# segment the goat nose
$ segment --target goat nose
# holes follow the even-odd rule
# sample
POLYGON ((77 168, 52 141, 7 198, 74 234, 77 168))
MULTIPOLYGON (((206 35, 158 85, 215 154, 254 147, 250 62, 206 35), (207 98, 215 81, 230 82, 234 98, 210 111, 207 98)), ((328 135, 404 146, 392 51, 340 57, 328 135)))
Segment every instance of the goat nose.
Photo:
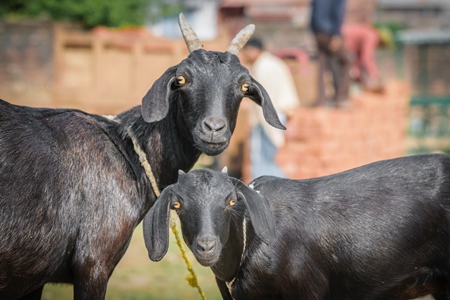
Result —
POLYGON ((206 237, 198 239, 197 243, 197 247, 199 251, 206 252, 210 252, 215 249, 216 243, 216 238, 210 237, 206 237))
POLYGON ((223 130, 226 126, 226 122, 224 118, 216 117, 207 117, 203 122, 203 124, 204 128, 208 130, 213 132, 217 132, 223 130))

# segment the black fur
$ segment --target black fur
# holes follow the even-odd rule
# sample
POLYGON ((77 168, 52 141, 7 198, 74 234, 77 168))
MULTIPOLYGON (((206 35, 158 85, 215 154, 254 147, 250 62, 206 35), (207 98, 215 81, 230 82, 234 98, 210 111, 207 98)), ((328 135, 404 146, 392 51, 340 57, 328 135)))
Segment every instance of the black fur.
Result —
MULTIPOLYGON (((179 215, 185 240, 199 262, 212 268, 224 300, 232 298, 225 283, 237 277, 232 287, 233 299, 371 300, 390 299, 405 300, 431 294, 438 300, 450 298, 450 156, 434 154, 407 157, 377 162, 334 175, 306 180, 294 180, 271 177, 260 177, 253 182, 254 190, 236 183, 224 174, 207 170, 193 171, 179 178, 179 182, 167 188, 164 193, 173 196, 160 198, 146 217, 151 218, 160 201, 180 201, 182 206, 177 210, 179 215), (249 207, 240 201, 240 189, 248 189, 247 193, 259 195, 261 200, 259 211, 271 211, 273 215, 275 235, 268 239, 260 239, 261 219, 257 226, 249 213, 249 207), (216 248, 206 252, 196 244, 206 233, 215 239, 216 248), (242 225, 243 215, 247 220, 246 250, 242 256, 243 242, 242 225), (231 207, 226 205, 230 198, 237 199, 237 204, 231 207)), ((264 213, 266 218, 270 218, 270 213, 264 213)))
MULTIPOLYGON (((153 204, 156 198, 132 144, 126 128, 131 128, 147 156, 161 189, 177 180, 178 169, 189 170, 202 152, 212 155, 222 152, 227 146, 235 126, 239 105, 245 95, 240 85, 253 81, 247 71, 233 54, 196 50, 178 65, 171 68, 158 79, 144 98, 142 107, 136 107, 117 116, 116 121, 72 109, 41 109, 12 105, 0 99, 0 299, 39 299, 44 285, 50 282, 74 283, 74 298, 79 299, 104 299, 108 279, 127 248, 134 229, 153 204), (209 121, 222 123, 220 130, 214 130, 204 124, 209 121), (186 84, 180 86, 174 78, 180 75, 186 76, 186 84)), ((260 102, 269 116, 275 114, 268 98, 256 95, 255 101, 260 102), (265 105, 262 97, 269 102, 265 105)), ((270 122, 276 126, 282 127, 278 119, 271 117, 270 122)))

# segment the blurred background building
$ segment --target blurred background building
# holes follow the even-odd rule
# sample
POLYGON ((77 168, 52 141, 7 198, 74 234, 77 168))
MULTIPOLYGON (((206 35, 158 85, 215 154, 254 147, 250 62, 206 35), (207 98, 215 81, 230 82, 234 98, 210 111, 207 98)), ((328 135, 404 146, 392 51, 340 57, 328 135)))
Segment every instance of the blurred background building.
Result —
MULTIPOLYGON (((190 22, 191 26, 196 29, 196 33, 199 38, 203 40, 210 40, 215 38, 218 34, 218 16, 217 12, 220 5, 220 0, 173 0, 166 3, 172 2, 172 5, 182 7, 183 13, 190 22)), ((163 36, 169 38, 182 38, 178 25, 178 15, 174 14, 163 17, 155 23, 151 23, 147 22, 147 26, 151 29, 153 33, 159 36, 163 36)))

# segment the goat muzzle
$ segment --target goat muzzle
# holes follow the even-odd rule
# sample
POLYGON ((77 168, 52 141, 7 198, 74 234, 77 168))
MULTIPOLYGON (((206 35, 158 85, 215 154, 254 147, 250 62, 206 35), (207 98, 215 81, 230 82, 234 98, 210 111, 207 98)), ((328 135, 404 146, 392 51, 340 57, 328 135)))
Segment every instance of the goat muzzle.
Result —
POLYGON ((215 264, 218 260, 220 255, 220 247, 218 241, 215 237, 210 236, 206 236, 198 239, 196 243, 194 251, 193 250, 194 255, 199 263, 204 266, 211 266, 215 264))
POLYGON ((215 117, 208 117, 203 120, 202 124, 202 128, 205 132, 220 133, 221 133, 227 129, 227 123, 225 118, 215 117))
POLYGON ((208 253, 213 251, 216 246, 217 242, 216 243, 216 238, 210 237, 206 237, 198 239, 197 244, 197 250, 202 252, 204 253, 208 253))

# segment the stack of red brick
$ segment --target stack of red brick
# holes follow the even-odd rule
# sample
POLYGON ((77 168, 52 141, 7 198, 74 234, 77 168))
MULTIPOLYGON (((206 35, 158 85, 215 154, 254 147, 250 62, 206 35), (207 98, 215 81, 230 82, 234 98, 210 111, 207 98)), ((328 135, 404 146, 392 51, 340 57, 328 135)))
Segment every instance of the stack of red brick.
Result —
POLYGON ((286 173, 288 177, 297 179, 315 177, 339 172, 379 160, 392 158, 401 156, 405 154, 407 114, 410 92, 406 83, 393 82, 386 85, 384 93, 378 94, 364 92, 352 99, 352 107, 348 109, 312 108, 300 108, 287 125, 286 138, 286 144, 278 153, 277 160, 286 173))

